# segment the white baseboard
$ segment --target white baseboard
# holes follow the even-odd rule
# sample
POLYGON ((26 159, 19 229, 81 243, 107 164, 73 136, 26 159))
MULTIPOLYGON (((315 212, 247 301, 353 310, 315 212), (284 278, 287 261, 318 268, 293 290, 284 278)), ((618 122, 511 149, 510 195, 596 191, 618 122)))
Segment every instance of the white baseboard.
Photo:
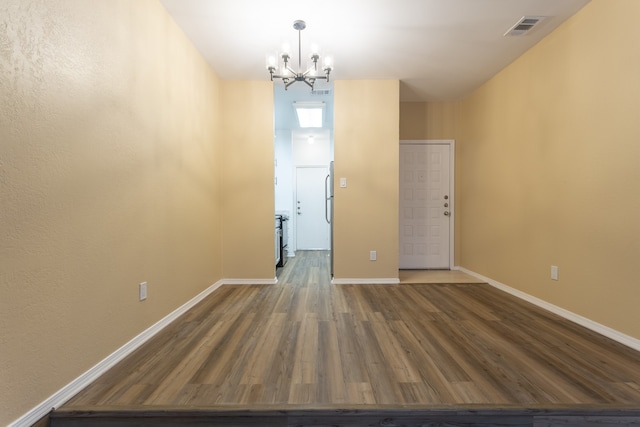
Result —
POLYGON ((277 277, 273 279, 222 279, 222 282, 226 285, 255 285, 253 284, 269 285, 276 284, 278 281, 277 277))
POLYGON ((76 394, 150 339, 174 320, 194 306, 227 281, 220 280, 142 332, 94 366, 22 416, 8 425, 11 427, 29 427, 44 417, 54 409, 59 408, 76 394))
POLYGON ((486 277, 462 267, 455 267, 455 269, 480 279, 486 282, 492 286, 535 305, 600 334, 640 352, 640 340, 572 312, 557 306, 538 298, 486 277))
POLYGON ((346 284, 399 284, 400 282, 399 278, 374 278, 368 279, 354 278, 338 279, 334 278, 331 280, 331 284, 341 285, 346 284))

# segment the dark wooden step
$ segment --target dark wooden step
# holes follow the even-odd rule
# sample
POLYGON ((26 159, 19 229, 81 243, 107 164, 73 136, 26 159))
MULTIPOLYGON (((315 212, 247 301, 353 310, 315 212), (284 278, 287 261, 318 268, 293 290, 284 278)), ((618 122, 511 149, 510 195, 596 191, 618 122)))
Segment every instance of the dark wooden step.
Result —
POLYGON ((523 408, 456 407, 427 409, 412 408, 348 409, 272 409, 168 408, 141 409, 140 407, 91 409, 87 408, 61 409, 51 415, 51 427, 109 426, 128 427, 156 426, 169 427, 187 426, 192 427, 206 426, 263 427, 315 427, 326 426, 361 427, 377 426, 384 427, 461 427, 478 426, 541 427, 562 426, 567 427, 640 426, 640 408, 631 406, 614 409, 599 407, 579 407, 543 408, 539 407, 523 408))

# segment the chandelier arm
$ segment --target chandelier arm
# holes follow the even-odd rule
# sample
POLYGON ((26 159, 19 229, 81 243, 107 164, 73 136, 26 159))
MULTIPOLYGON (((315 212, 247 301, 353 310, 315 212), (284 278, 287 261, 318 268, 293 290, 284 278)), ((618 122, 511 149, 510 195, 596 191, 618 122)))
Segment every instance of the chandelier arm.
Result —
POLYGON ((297 72, 292 69, 292 68, 287 65, 286 64, 285 69, 288 70, 293 76, 297 76, 298 74, 297 72))
POLYGON ((317 62, 314 62, 314 65, 310 66, 303 74, 303 76, 305 76, 312 72, 317 72, 317 62))
POLYGON ((287 82, 289 83, 285 82, 285 90, 287 90, 289 86, 290 86, 298 80, 293 80, 289 82, 287 82))

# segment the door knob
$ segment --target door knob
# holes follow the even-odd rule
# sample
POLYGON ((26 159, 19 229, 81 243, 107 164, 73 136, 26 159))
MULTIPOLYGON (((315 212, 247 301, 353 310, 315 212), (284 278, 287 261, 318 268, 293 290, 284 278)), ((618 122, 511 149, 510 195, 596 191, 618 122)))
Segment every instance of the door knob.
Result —
POLYGON ((447 211, 445 211, 444 214, 445 216, 449 216, 451 214, 447 211))

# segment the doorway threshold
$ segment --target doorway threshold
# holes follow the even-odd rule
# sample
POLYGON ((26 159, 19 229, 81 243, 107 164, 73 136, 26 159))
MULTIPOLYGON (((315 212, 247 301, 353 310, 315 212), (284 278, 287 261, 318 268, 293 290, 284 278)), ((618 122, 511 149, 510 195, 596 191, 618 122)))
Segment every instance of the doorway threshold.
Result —
POLYGON ((438 284, 445 283, 449 284, 466 283, 486 283, 481 280, 458 270, 399 270, 399 274, 400 284, 438 284))

